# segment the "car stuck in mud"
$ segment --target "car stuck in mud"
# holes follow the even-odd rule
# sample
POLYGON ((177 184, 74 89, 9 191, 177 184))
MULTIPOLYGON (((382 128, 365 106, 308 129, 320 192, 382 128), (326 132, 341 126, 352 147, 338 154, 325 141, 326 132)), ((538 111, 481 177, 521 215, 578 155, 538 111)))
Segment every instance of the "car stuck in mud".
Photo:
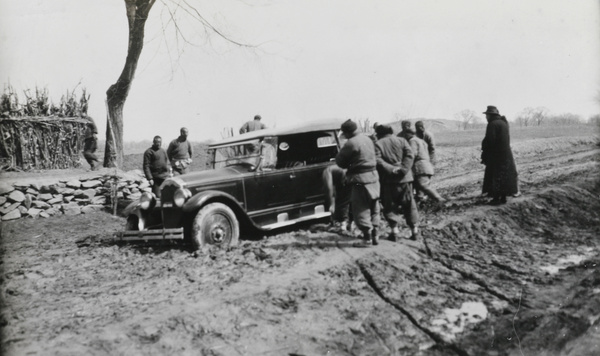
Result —
POLYGON ((196 248, 209 244, 224 247, 237 244, 242 229, 248 235, 274 230, 302 222, 322 219, 331 216, 325 207, 325 198, 322 186, 322 174, 326 167, 333 164, 340 147, 340 120, 328 120, 315 123, 305 123, 293 127, 259 130, 228 138, 208 146, 210 159, 206 170, 169 178, 162 184, 160 198, 149 192, 144 193, 138 201, 134 202, 126 209, 127 219, 126 231, 122 235, 123 240, 189 239, 196 248))

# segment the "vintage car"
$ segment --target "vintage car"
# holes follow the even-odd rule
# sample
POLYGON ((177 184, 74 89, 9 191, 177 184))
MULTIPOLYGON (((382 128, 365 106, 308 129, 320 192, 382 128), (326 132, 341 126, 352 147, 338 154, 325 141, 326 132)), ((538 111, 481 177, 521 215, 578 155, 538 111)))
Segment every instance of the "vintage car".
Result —
POLYGON ((341 145, 339 131, 342 120, 326 120, 318 122, 309 122, 293 127, 258 130, 225 139, 209 145, 209 160, 207 170, 194 172, 169 178, 161 185, 160 200, 151 193, 144 193, 140 199, 126 207, 127 221, 126 230, 121 236, 123 240, 189 239, 196 248, 209 244, 227 246, 237 243, 241 231, 249 236, 302 222, 330 217, 326 207, 322 178, 324 169, 333 163, 341 145))

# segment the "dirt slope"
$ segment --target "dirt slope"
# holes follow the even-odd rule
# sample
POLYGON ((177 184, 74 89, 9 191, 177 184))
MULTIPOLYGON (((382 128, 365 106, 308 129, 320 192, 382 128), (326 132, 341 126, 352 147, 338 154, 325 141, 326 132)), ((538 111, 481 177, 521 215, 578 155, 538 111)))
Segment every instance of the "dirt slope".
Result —
POLYGON ((561 145, 546 152, 518 156, 523 195, 500 207, 487 206, 479 194, 483 169, 470 161, 454 167, 441 167, 435 183, 450 201, 446 206, 422 205, 423 240, 416 242, 406 240, 396 243, 385 241, 375 248, 354 248, 352 236, 330 232, 323 225, 267 237, 259 241, 245 241, 229 251, 207 249, 193 253, 184 245, 128 245, 118 243, 112 236, 124 226, 124 219, 104 214, 3 222, 1 246, 2 352, 6 355, 450 355, 600 355, 600 239, 599 148, 589 145, 561 145))

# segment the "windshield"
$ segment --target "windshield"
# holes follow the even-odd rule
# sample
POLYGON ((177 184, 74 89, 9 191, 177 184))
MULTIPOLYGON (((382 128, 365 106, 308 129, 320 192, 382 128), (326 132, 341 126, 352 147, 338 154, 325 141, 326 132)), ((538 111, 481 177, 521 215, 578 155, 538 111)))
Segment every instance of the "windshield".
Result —
POLYGON ((214 157, 211 168, 215 169, 220 168, 239 165, 251 166, 256 167, 260 164, 262 168, 271 168, 275 166, 276 162, 276 139, 268 137, 260 140, 259 139, 248 141, 235 145, 224 147, 214 149, 214 157))

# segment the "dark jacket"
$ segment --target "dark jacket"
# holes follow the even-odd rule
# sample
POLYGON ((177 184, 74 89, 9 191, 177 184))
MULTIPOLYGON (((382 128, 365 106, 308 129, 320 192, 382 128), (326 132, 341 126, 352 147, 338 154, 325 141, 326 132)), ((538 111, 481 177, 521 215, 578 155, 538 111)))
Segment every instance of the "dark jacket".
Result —
POLYGON ((86 153, 95 153, 97 149, 97 138, 93 136, 89 136, 91 137, 87 137, 84 139, 84 143, 83 152, 86 153))
POLYGON ((377 168, 381 178, 381 183, 407 183, 413 181, 413 175, 411 170, 414 158, 413 152, 408 142, 404 138, 388 134, 380 139, 376 143, 376 152, 377 168), (393 172, 396 168, 400 168, 399 173, 394 174, 393 172))
POLYGON ((376 164, 375 147, 373 141, 368 137, 360 133, 348 139, 336 157, 336 164, 342 168, 347 169, 346 178, 349 183, 357 183, 362 184, 375 183, 379 181, 379 177, 376 170, 376 164))
POLYGON ((510 145, 509 125, 505 118, 498 116, 491 119, 488 123, 485 137, 482 142, 482 153, 481 157, 482 163, 486 165, 483 186, 483 193, 488 193, 492 195, 511 195, 518 192, 517 179, 517 171, 510 145))
POLYGON ((168 160, 167 155, 165 150, 161 148, 155 149, 153 146, 145 151, 143 158, 143 167, 144 173, 147 179, 150 180, 154 178, 166 179, 169 173, 168 166, 168 160))

